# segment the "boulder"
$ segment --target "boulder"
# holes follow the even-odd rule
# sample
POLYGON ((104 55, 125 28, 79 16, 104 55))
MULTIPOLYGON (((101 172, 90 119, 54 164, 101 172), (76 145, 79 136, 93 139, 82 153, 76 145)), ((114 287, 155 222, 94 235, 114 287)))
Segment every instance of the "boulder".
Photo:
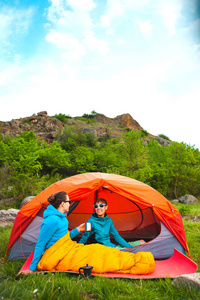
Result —
POLYGON ((25 131, 30 131, 31 129, 31 125, 27 123, 21 123, 20 126, 20 128, 24 130, 25 131))
POLYGON ((171 202, 177 204, 175 203, 179 203, 179 200, 178 199, 175 199, 171 200, 171 202))
POLYGON ((187 194, 178 198, 179 202, 190 205, 197 204, 199 204, 199 201, 198 200, 195 196, 187 194))
POLYGON ((143 129, 137 121, 133 119, 131 115, 127 113, 128 114, 124 114, 116 117, 114 119, 118 124, 128 128, 133 129, 141 130, 143 129))
POLYGON ((95 128, 80 128, 79 131, 85 134, 90 133, 94 134, 95 137, 97 137, 97 132, 95 128))
POLYGON ((10 125, 11 123, 11 127, 18 128, 20 124, 20 121, 18 120, 11 120, 10 125))
POLYGON ((11 208, 13 209, 4 210, 0 210, 0 227, 4 227, 8 225, 13 225, 14 222, 17 214, 19 210, 15 209, 11 208))
POLYGON ((47 111, 40 111, 42 112, 38 112, 37 115, 40 116, 47 116, 47 111))
POLYGON ((160 137, 156 137, 156 139, 160 145, 165 146, 169 146, 170 143, 172 143, 168 140, 160 137))
POLYGON ((29 196, 25 198, 21 201, 20 208, 26 204, 28 202, 32 200, 35 196, 29 196))
POLYGON ((109 132, 108 128, 104 127, 100 127, 98 131, 98 136, 104 136, 108 134, 109 132))
POLYGON ((34 114, 28 118, 29 120, 30 121, 34 123, 38 122, 37 121, 37 118, 35 114, 34 114))
POLYGON ((195 289, 199 289, 200 291, 200 273, 195 273, 191 274, 188 274, 179 276, 173 281, 173 285, 175 285, 181 287, 187 287, 185 288, 191 287, 195 289))

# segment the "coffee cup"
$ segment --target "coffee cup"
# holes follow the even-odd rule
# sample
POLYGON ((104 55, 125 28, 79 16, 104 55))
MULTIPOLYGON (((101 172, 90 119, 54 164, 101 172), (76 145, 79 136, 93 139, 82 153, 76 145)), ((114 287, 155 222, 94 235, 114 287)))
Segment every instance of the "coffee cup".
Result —
POLYGON ((92 266, 88 266, 88 264, 86 264, 86 266, 79 268, 79 272, 80 276, 82 274, 81 271, 82 269, 84 273, 85 278, 86 277, 90 277, 91 276, 91 272, 93 268, 92 266))
POLYGON ((91 223, 86 223, 85 226, 85 231, 91 231, 91 223))

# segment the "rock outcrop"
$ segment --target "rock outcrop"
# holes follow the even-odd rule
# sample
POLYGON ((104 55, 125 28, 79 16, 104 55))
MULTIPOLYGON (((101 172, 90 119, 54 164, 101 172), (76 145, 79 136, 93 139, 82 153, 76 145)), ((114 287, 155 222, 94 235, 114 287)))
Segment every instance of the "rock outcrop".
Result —
POLYGON ((14 221, 19 210, 11 208, 12 209, 4 210, 0 210, 0 227, 4 227, 8 225, 13 225, 14 221))
POLYGON ((142 130, 143 129, 137 121, 133 119, 131 115, 127 113, 128 114, 125 114, 118 116, 115 118, 114 117, 114 121, 118 123, 120 125, 126 128, 134 129, 138 130, 142 130))
POLYGON ((20 134, 26 131, 34 131, 36 135, 37 136, 42 140, 44 140, 48 142, 52 142, 55 139, 56 135, 60 129, 63 129, 65 124, 56 118, 54 117, 50 117, 46 114, 48 113, 44 111, 43 112, 39 112, 36 116, 34 113, 31 117, 22 118, 18 120, 12 120, 9 122, 0 122, 0 131, 3 137, 4 136, 15 136, 20 134))
MULTIPOLYGON (((76 133, 80 131, 84 133, 93 133, 96 139, 104 137, 115 138, 120 138, 124 132, 131 130, 139 130, 139 131, 143 129, 137 121, 133 119, 131 115, 127 113, 118 116, 114 118, 107 117, 102 114, 97 114, 91 117, 91 119, 84 117, 76 117, 72 118, 63 114, 60 114, 56 117, 49 117, 46 111, 42 111, 28 117, 10 121, 6 122, 0 121, 0 133, 2 137, 11 136, 13 137, 19 135, 24 132, 29 131, 34 131, 39 140, 42 140, 50 144, 56 139, 58 134, 62 133, 66 127, 71 127, 74 133, 76 133), (59 119, 59 115, 64 118, 59 119)), ((164 139, 147 133, 147 135, 143 138, 145 145, 149 143, 150 139, 157 139, 160 145, 167 146, 172 142, 164 139)))
POLYGON ((63 131, 66 126, 73 126, 74 132, 80 131, 86 133, 93 133, 96 138, 101 137, 108 135, 111 137, 120 137, 123 131, 127 128, 132 129, 141 130, 142 128, 138 122, 134 120, 130 114, 123 114, 114 118, 109 118, 101 114, 97 114, 94 118, 94 122, 91 123, 82 117, 68 118, 63 122, 57 118, 48 116, 47 111, 42 111, 29 117, 18 119, 20 120, 12 120, 9 122, 0 122, 0 131, 3 136, 16 136, 26 131, 34 131, 36 135, 40 140, 44 140, 49 143, 54 141, 58 133, 63 131))

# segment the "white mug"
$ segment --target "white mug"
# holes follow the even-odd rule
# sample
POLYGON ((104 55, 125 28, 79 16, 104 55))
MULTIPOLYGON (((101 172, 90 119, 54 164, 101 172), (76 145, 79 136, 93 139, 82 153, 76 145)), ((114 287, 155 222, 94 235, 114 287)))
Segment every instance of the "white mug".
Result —
POLYGON ((91 231, 91 223, 86 223, 85 226, 85 230, 87 231, 91 231))

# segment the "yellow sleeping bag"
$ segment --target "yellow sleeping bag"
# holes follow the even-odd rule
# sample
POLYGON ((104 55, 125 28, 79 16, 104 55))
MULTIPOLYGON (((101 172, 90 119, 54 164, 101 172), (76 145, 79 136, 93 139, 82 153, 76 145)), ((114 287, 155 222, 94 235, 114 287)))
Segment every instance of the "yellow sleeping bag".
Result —
POLYGON ((60 239, 53 245, 48 249, 46 250, 38 264, 37 269, 40 270, 46 270, 51 271, 55 270, 66 271, 78 271, 80 267, 82 267, 87 264, 94 267, 93 268, 92 272, 97 273, 115 272, 137 274, 145 274, 152 273, 155 268, 155 262, 152 253, 148 252, 139 252, 135 254, 127 252, 122 252, 117 249, 99 244, 93 244, 87 245, 79 244, 71 239, 68 230, 67 234, 60 239))

